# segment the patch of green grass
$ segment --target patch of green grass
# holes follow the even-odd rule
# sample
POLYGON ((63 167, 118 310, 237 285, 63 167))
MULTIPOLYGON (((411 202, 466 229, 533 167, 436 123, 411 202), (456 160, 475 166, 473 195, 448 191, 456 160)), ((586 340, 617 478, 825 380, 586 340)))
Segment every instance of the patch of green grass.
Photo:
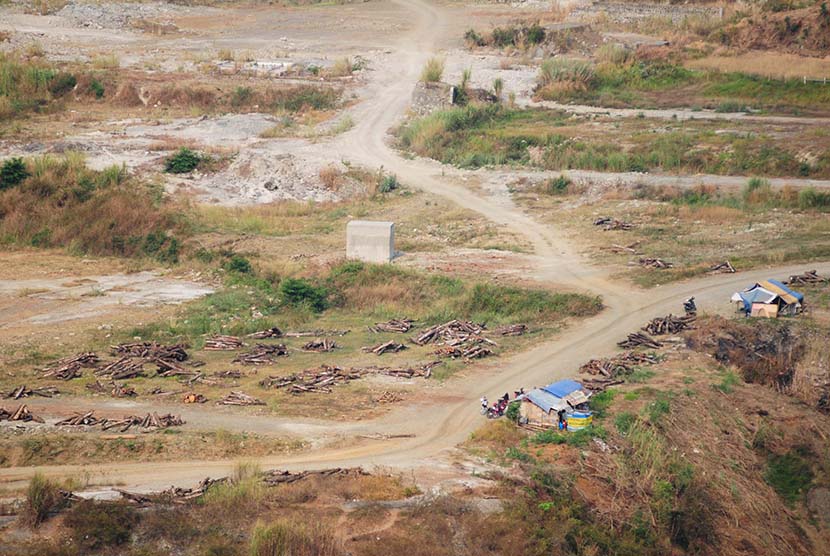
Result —
POLYGON ((637 419, 636 415, 630 412, 622 412, 615 416, 614 422, 615 426, 619 433, 624 436, 628 434, 637 419))
POLYGON ((626 377, 626 381, 632 383, 645 383, 656 375, 655 371, 645 368, 639 367, 634 369, 634 371, 626 377))
POLYGON ((651 423, 658 423, 664 415, 668 414, 671 408, 670 397, 667 393, 662 392, 658 394, 656 399, 649 403, 646 407, 646 413, 651 423))
POLYGON ((590 408, 593 412, 595 417, 600 418, 604 417, 612 403, 616 393, 614 390, 605 390, 605 391, 595 394, 590 398, 589 403, 590 408))
POLYGON ((768 460, 764 477, 768 484, 791 506, 803 496, 812 484, 814 477, 814 473, 808 460, 809 452, 803 449, 798 449, 782 455, 773 455, 768 460))
POLYGON ((727 371, 723 376, 720 382, 711 386, 716 390, 726 394, 729 394, 733 392, 736 385, 740 384, 741 380, 735 372, 731 371, 727 371))

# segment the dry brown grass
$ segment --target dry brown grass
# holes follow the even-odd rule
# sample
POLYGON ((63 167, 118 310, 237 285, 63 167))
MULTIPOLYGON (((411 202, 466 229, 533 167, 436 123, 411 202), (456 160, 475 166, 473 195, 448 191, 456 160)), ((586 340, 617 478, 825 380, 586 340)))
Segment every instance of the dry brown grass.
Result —
POLYGON ((333 191, 337 191, 342 184, 343 180, 343 174, 335 165, 328 165, 322 168, 321 168, 318 174, 322 184, 327 189, 333 191))
POLYGON ((785 79, 806 77, 816 79, 830 78, 830 58, 823 58, 809 57, 772 51, 753 51, 732 56, 726 55, 713 55, 686 62, 685 66, 693 69, 710 70, 725 72, 736 72, 785 79))

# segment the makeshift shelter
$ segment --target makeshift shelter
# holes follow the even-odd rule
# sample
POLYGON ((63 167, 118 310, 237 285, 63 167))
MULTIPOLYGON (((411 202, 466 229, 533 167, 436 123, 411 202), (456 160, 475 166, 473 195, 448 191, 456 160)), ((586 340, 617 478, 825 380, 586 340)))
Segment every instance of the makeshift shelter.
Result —
POLYGON ((591 394, 585 392, 579 382, 572 380, 562 380, 544 387, 535 389, 521 396, 520 417, 523 422, 539 426, 556 427, 558 422, 560 411, 567 415, 569 426, 571 426, 571 417, 580 408, 580 414, 573 423, 575 428, 581 428, 590 424, 592 418, 591 413, 587 409, 587 403, 591 394))
POLYGON ((748 315, 757 317, 774 318, 780 315, 794 315, 801 311, 804 297, 801 293, 792 290, 779 281, 770 279, 756 284, 740 292, 736 292, 731 299, 736 305, 738 310, 748 315))

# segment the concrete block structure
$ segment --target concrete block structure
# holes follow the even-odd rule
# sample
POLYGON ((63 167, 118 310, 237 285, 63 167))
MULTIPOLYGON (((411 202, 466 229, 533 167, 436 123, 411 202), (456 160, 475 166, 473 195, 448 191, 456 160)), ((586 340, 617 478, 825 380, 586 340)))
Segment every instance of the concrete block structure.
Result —
POLYGON ((347 258, 360 260, 375 263, 388 263, 395 257, 394 242, 394 222, 365 221, 355 220, 347 224, 346 252, 347 258))

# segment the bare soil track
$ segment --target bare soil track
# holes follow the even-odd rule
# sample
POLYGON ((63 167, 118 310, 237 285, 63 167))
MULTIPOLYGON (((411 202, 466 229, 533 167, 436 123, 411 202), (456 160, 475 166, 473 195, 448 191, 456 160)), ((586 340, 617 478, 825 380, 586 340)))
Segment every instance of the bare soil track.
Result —
MULTIPOLYGON (((388 48, 397 53, 396 64, 383 70, 364 100, 352 113, 357 125, 333 141, 330 148, 344 157, 372 167, 382 166, 410 186, 421 188, 470 209, 527 238, 534 248, 537 263, 531 277, 565 290, 580 291, 601 295, 607 308, 600 315, 569 326, 557 339, 454 380, 438 398, 406 405, 375 421, 337 425, 317 422, 298 423, 256 416, 222 421, 224 427, 280 433, 292 430, 308 434, 356 434, 377 433, 412 434, 412 438, 360 442, 337 449, 321 448, 291 457, 267 457, 259 460, 260 465, 288 469, 382 465, 404 469, 440 465, 448 453, 482 423, 476 399, 483 394, 494 398, 520 386, 531 387, 573 374, 580 364, 589 358, 606 355, 615 350, 615 342, 656 315, 679 311, 682 299, 695 294, 703 310, 727 306, 725 301, 735 289, 768 276, 780 277, 802 271, 803 265, 728 275, 715 276, 645 291, 608 277, 603 270, 588 263, 556 229, 539 224, 505 198, 484 197, 460 184, 459 173, 430 161, 405 159, 388 145, 387 133, 405 113, 413 86, 424 61, 432 55, 449 25, 440 8, 423 0, 391 0, 411 14, 412 28, 388 48)), ((54 476, 68 476, 86 473, 98 484, 116 483, 132 490, 153 490, 173 485, 187 486, 203 478, 228 474, 233 461, 194 461, 40 467, 41 471, 54 476)), ((0 469, 0 481, 12 489, 21 486, 34 472, 31 468, 0 469)), ((217 422, 216 416, 209 418, 210 407, 187 410, 194 421, 205 411, 205 421, 217 422)), ((809 265, 824 272, 830 270, 830 263, 809 265)))

